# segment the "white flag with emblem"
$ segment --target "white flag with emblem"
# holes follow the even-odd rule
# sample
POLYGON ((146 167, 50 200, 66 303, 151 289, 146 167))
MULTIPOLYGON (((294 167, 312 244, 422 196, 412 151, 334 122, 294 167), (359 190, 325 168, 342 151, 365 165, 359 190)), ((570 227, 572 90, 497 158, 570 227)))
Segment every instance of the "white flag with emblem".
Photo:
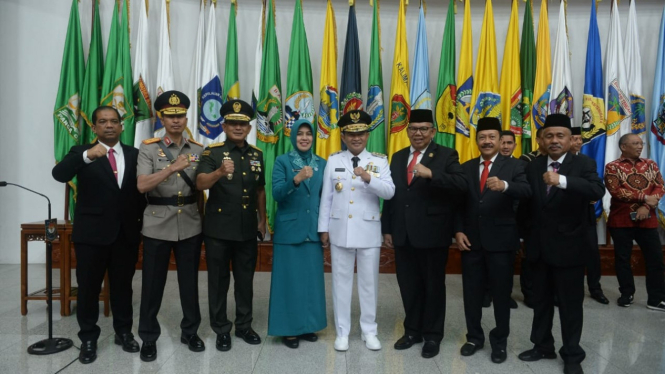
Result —
MULTIPOLYGON (((175 89, 172 63, 168 19, 167 0, 163 0, 160 15, 159 42, 159 47, 156 84, 155 93, 155 99, 164 92, 175 89)), ((162 137, 166 133, 158 113, 155 117, 154 132, 154 137, 162 137)), ((192 97, 189 98, 193 102, 192 97)))
POLYGON ((550 93, 549 114, 558 113, 565 114, 572 119, 574 115, 573 100, 572 75, 570 63, 570 54, 567 31, 567 24, 565 10, 565 1, 561 1, 560 6, 553 64, 551 88, 550 93))
POLYGON ((220 110, 224 100, 223 90, 219 72, 216 43, 216 5, 213 1, 209 8, 208 18, 206 26, 205 46, 203 54, 203 61, 201 79, 199 89, 200 94, 199 123, 198 134, 202 143, 206 145, 217 142, 222 142, 225 138, 222 127, 223 119, 220 114, 220 110))
POLYGON ((202 73, 202 60, 205 37, 204 33, 205 27, 205 5, 203 0, 200 0, 200 9, 198 19, 198 25, 193 56, 192 68, 189 80, 189 85, 186 93, 189 98, 191 103, 187 113, 188 123, 188 130, 192 133, 192 138, 200 142, 202 141, 202 137, 199 135, 198 128, 200 111, 198 105, 198 90, 200 85, 202 73))
MULTIPOLYGON (((632 133, 640 136, 646 145, 646 128, 645 105, 645 99, 643 95, 642 84, 641 57, 639 44, 638 23, 636 15, 636 0, 630 2, 627 34, 625 39, 626 59, 626 69, 628 86, 628 93, 630 98, 632 114, 631 127, 632 133)), ((647 146, 645 145, 640 156, 644 158, 648 157, 647 146)))
POLYGON ((139 1, 140 7, 138 19, 137 36, 135 44, 135 57, 133 65, 133 76, 134 80, 133 85, 135 124, 134 146, 138 148, 143 140, 152 137, 152 104, 149 92, 148 72, 149 60, 148 55, 149 31, 147 11, 145 1, 139 1))

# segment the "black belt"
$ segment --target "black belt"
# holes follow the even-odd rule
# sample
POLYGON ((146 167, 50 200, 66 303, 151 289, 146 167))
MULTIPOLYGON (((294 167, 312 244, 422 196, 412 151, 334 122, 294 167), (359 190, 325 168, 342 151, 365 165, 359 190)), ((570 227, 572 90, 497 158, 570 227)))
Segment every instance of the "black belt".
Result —
POLYGON ((190 204, 193 204, 197 202, 197 195, 181 196, 163 197, 154 197, 148 196, 148 203, 151 205, 157 205, 178 206, 182 206, 190 204))

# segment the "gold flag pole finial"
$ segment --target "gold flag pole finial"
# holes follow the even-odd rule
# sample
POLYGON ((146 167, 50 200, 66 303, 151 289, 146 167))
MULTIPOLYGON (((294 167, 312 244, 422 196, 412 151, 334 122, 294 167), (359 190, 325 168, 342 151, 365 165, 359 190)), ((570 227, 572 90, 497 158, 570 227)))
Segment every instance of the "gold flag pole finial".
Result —
POLYGON ((167 15, 167 29, 169 36, 169 47, 170 45, 170 4, 171 0, 165 0, 166 11, 167 15))
POLYGON ((355 4, 355 0, 349 0, 349 6, 354 6, 355 4))

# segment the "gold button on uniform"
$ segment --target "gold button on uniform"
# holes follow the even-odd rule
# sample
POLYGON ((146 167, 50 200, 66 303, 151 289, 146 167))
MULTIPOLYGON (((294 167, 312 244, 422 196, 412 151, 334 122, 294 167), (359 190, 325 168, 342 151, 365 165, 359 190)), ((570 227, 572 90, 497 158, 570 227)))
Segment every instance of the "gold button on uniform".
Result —
POLYGON ((355 187, 351 187, 351 191, 355 191, 355 187))
POLYGON ((222 208, 218 209, 218 213, 219 212, 223 211, 220 209, 222 208))
POLYGON ((351 199, 350 204, 353 204, 353 200, 352 201, 351 199))
POLYGON ((246 194, 247 190, 248 189, 243 189, 243 193, 244 191, 246 194))
POLYGON ((178 215, 179 214, 183 211, 179 209, 178 211, 178 215))
POLYGON ((352 179, 356 179, 356 176, 354 175, 353 174, 352 179))
POLYGON ((352 215, 347 216, 350 218, 352 218, 352 215))
POLYGON ((244 160, 244 157, 241 156, 241 160, 244 160))
POLYGON ((246 174, 246 172, 243 172, 244 177, 246 174))
POLYGON ((180 177, 180 173, 179 174, 178 172, 177 177, 180 177))

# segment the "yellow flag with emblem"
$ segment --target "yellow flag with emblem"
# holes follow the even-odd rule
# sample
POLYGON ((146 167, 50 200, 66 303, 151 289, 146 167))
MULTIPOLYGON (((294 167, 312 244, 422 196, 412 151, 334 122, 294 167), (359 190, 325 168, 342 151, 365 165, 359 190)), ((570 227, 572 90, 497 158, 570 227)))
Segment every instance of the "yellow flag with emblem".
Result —
POLYGON ((407 127, 410 115, 410 105, 409 62, 405 15, 406 15, 405 0, 400 0, 393 64, 390 95, 390 110, 389 121, 390 127, 388 151, 388 157, 390 161, 394 153, 410 145, 407 135, 407 127))

